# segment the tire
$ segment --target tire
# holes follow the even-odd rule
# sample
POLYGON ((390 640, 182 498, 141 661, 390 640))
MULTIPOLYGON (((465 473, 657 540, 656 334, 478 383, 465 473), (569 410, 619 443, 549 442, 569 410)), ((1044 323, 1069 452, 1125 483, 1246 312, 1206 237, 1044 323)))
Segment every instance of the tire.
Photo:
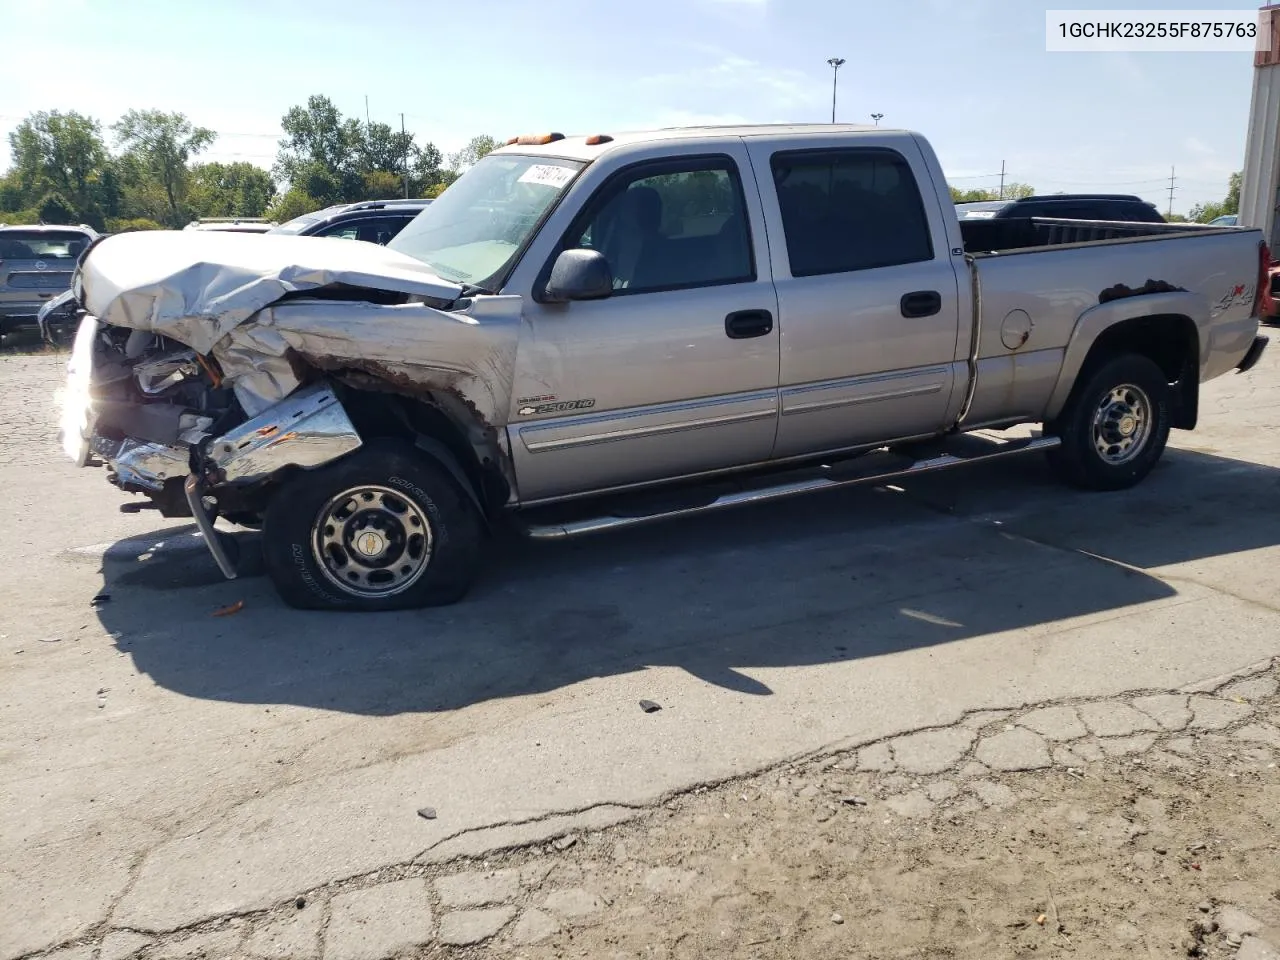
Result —
POLYGON ((445 469, 403 443, 378 440, 333 465, 301 473, 282 487, 268 506, 262 527, 265 569, 282 599, 295 608, 354 611, 381 611, 445 605, 459 601, 471 587, 480 567, 484 529, 478 510, 445 469))
POLYGON ((1087 366, 1059 417, 1045 431, 1060 437, 1063 444, 1049 452, 1049 460, 1066 482, 1083 489, 1112 491, 1130 488, 1145 478, 1163 454, 1171 427, 1171 388, 1161 368, 1149 358, 1137 354, 1121 354, 1087 366))

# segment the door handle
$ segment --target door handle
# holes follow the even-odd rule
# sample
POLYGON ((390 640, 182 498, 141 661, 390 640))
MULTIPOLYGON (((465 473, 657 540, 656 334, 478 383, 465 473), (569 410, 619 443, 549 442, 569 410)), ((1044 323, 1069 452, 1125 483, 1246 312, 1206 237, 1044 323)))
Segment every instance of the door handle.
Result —
POLYGON ((917 318, 935 315, 941 311, 942 299, 939 293, 935 291, 916 291, 902 295, 900 302, 901 316, 908 318, 917 318))
POLYGON ((731 339, 744 339, 764 336, 772 332, 773 326, 773 319, 770 311, 757 309, 736 311, 726 316, 725 321, 725 333, 731 339))

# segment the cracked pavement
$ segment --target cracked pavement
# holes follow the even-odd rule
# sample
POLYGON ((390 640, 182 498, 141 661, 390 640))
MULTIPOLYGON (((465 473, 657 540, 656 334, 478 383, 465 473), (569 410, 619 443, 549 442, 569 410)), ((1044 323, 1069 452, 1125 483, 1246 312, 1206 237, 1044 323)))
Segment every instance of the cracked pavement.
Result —
MULTIPOLYGON (((116 511, 123 499, 96 471, 74 471, 54 448, 52 394, 61 378, 59 358, 0 356, 0 410, 12 428, 0 441, 0 478, 11 502, 0 528, 21 561, 10 566, 0 616, 5 823, 0 830, 0 916, 0 960, 37 955, 79 960, 165 957, 181 941, 184 955, 314 956, 323 937, 325 957, 394 956, 429 942, 539 942, 598 909, 595 891, 573 884, 479 902, 479 893, 448 900, 434 884, 464 859, 627 826, 675 797, 804 758, 843 752, 865 776, 926 778, 968 770, 964 794, 979 803, 1000 799, 1000 777, 1102 764, 1167 743, 1175 731, 1270 737, 1231 697, 1179 693, 1280 656, 1280 611, 1274 591, 1280 524, 1273 507, 1280 484, 1280 357, 1268 355, 1254 372, 1206 385, 1199 430, 1175 435, 1165 463, 1142 487, 1119 495, 1087 495, 1059 488, 1039 459, 1005 462, 873 490, 855 490, 558 546, 500 541, 489 577, 464 604, 441 610, 352 618, 285 610, 260 575, 225 583, 185 525, 116 511), (211 612, 240 599, 244 611, 222 619, 211 612)), ((895 793, 898 817, 953 801, 923 783, 895 793)))

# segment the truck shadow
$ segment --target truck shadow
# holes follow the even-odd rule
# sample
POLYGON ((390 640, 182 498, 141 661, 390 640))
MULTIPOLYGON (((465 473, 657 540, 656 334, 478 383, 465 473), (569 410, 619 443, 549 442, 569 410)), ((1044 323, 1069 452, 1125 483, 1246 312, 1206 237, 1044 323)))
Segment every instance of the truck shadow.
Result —
POLYGON ((103 563, 104 590, 113 597, 97 614, 138 668, 165 688, 193 697, 238 703, 286 703, 365 715, 447 711, 495 699, 543 693, 589 679, 671 666, 743 695, 768 695, 767 670, 875 657, 1027 627, 1044 638, 1079 618, 1107 615, 1177 595, 1175 589, 1146 570, 1280 544, 1280 516, 1273 508, 1280 485, 1280 469, 1174 449, 1141 488, 1113 495, 1064 491, 1037 457, 916 479, 902 489, 855 489, 562 544, 539 544, 504 535, 493 545, 494 564, 469 598, 453 607, 396 614, 350 615, 299 612, 283 607, 254 562, 256 533, 237 534, 248 569, 237 582, 223 581, 189 528, 175 528, 116 545, 103 563), (213 610, 239 599, 245 607, 233 616, 212 617, 213 610))

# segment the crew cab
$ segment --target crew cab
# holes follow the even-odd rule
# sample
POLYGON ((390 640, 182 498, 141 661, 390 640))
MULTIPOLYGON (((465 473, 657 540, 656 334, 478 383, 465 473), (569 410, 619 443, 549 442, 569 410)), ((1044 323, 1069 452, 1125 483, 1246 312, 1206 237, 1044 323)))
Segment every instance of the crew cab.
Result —
POLYGON ((1258 333, 1259 286, 1270 257, 1258 231, 1188 225, 1033 218, 958 220, 936 154, 920 134, 874 127, 803 125, 673 129, 616 135, 519 137, 479 161, 384 247, 269 235, 140 233, 107 238, 86 253, 72 292, 81 315, 62 412, 64 446, 79 463, 105 463, 110 481, 169 516, 192 515, 225 575, 235 577, 238 564, 217 519, 261 528, 267 572, 284 600, 298 607, 369 610, 451 603, 463 597, 478 571, 489 526, 507 517, 536 539, 572 536, 1036 451, 1046 452, 1067 482, 1092 490, 1116 491, 1141 482, 1160 458, 1171 429, 1196 427, 1200 383, 1255 364, 1267 343, 1258 333))

